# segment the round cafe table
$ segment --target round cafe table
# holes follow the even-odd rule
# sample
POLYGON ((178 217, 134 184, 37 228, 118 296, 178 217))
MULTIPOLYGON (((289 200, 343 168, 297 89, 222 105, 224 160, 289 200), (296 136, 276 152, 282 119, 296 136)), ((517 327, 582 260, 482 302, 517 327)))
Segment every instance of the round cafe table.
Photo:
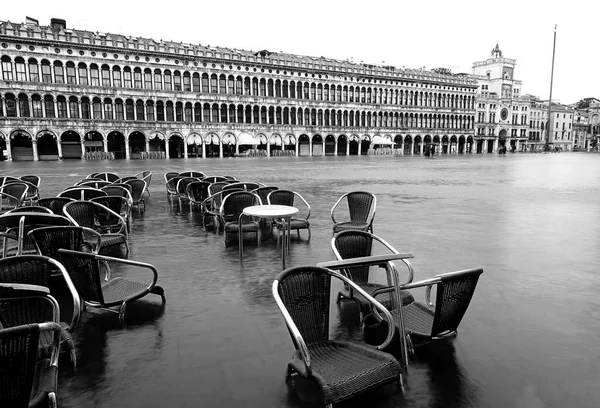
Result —
MULTIPOLYGON (((285 257, 290 245, 289 239, 290 233, 291 217, 299 212, 298 208, 292 206, 280 205, 258 205, 256 206, 251 206, 247 207, 243 210, 243 214, 256 217, 265 218, 272 218, 281 219, 285 226, 282 230, 281 244, 282 248, 282 255, 283 269, 285 269, 285 257)), ((240 256, 243 256, 242 243, 241 241, 239 246, 240 250, 240 256)), ((240 232, 242 230, 240 224, 240 232)))

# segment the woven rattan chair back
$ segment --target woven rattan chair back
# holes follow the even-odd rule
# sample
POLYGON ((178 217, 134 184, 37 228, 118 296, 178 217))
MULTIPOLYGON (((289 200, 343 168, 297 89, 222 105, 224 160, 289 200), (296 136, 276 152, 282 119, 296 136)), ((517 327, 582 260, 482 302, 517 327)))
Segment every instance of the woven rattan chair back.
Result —
POLYGON ((367 222, 372 210, 372 207, 374 202, 374 198, 373 194, 366 192, 352 192, 347 195, 349 214, 350 212, 350 219, 363 222, 367 222))
POLYGON ((268 203, 272 205, 281 205, 294 206, 294 201, 295 195, 293 191, 289 190, 277 190, 268 194, 268 203))
POLYGON ((111 182, 103 180, 91 180, 93 181, 88 181, 78 184, 78 186, 85 187, 91 187, 95 189, 101 189, 101 188, 112 184, 111 182))
POLYGON ((131 186, 125 184, 120 185, 112 185, 101 188, 103 192, 104 191, 110 196, 119 196, 124 198, 131 204, 133 204, 133 200, 131 194, 131 186))
POLYGON ((99 189, 91 187, 87 187, 81 186, 83 187, 72 188, 65 190, 58 194, 58 197, 67 197, 71 198, 75 200, 90 200, 97 197, 106 196, 107 193, 99 189))
POLYGON ((143 202, 143 194, 146 188, 146 184, 143 180, 139 179, 132 179, 127 181, 124 183, 130 185, 132 189, 131 194, 133 201, 133 205, 138 205, 143 202))
POLYGON ((186 172, 182 172, 178 173, 178 176, 185 177, 192 177, 201 179, 207 176, 206 175, 206 174, 201 172, 195 171, 184 171, 186 172))
MULTIPOLYGON (((0 407, 15 408, 28 408, 35 381, 42 381, 45 379, 36 379, 36 368, 38 364, 38 345, 43 327, 57 331, 54 335, 58 337, 60 326, 55 323, 36 324, 23 325, 2 329, 0 331, 0 376, 0 407)), ((47 391, 55 393, 55 384, 52 384, 52 378, 46 378, 54 388, 49 387, 47 391)))
MULTIPOLYGON (((284 305, 297 327, 307 346, 327 341, 329 337, 329 318, 331 283, 331 277, 322 268, 306 266, 291 268, 281 273, 278 278, 278 292, 284 305)), ((297 349, 299 346, 294 344, 297 349)))
POLYGON ((202 177, 202 181, 206 181, 212 183, 225 182, 229 180, 229 179, 223 176, 208 176, 203 178, 202 177))
POLYGON ((35 185, 35 186, 39 188, 41 184, 41 179, 39 176, 35 175, 25 175, 20 177, 21 180, 28 182, 35 185))
POLYGON ((65 205, 63 209, 63 214, 74 223, 79 226, 85 227, 96 230, 99 224, 99 207, 104 207, 100 204, 89 201, 75 201, 65 205))
POLYGON ((17 208, 21 205, 24 197, 18 198, 8 194, 0 191, 0 214, 17 208))
POLYGON ((40 254, 55 259, 59 259, 58 249, 67 249, 76 251, 91 252, 95 252, 99 249, 100 243, 99 235, 88 231, 88 234, 92 234, 98 237, 95 244, 96 248, 92 248, 84 235, 86 228, 78 226, 61 226, 57 227, 42 227, 34 229, 27 234, 40 254))
POLYGON ((268 203, 268 199, 267 198, 269 194, 270 193, 279 189, 278 187, 274 186, 267 186, 263 187, 260 187, 250 191, 256 194, 260 197, 263 204, 267 204, 268 203))
POLYGON ((30 184, 20 181, 11 181, 1 187, 0 188, 0 193, 4 193, 17 198, 21 206, 25 200, 28 190, 30 184))
POLYGON ((11 182, 17 181, 21 181, 21 179, 16 177, 10 176, 0 176, 0 186, 2 186, 11 182))
POLYGON ((168 172, 164 174, 164 179, 166 184, 171 178, 178 176, 177 175, 180 173, 176 172, 168 172))
POLYGON ((71 198, 67 197, 51 197, 49 198, 42 198, 37 201, 37 205, 40 206, 45 207, 49 209, 55 214, 59 215, 63 215, 63 209, 64 205, 75 200, 71 198))
POLYGON ((185 177, 180 178, 178 182, 176 188, 177 194, 180 198, 184 196, 187 200, 187 185, 188 185, 193 182, 200 181, 200 179, 196 177, 185 176, 185 177))
POLYGON ((188 184, 186 188, 186 192, 190 203, 195 204, 200 204, 209 196, 208 187, 212 184, 205 181, 195 181, 188 184))
POLYGON ((244 209, 251 206, 257 205, 261 205, 262 203, 259 196, 253 193, 246 191, 234 191, 227 194, 223 199, 220 212, 223 222, 237 222, 244 209))
POLYGON ((104 299, 101 282, 102 282, 102 275, 99 261, 92 257, 86 256, 80 256, 76 254, 69 253, 69 254, 59 254, 59 260, 69 272, 72 281, 82 300, 89 303, 104 305, 104 299))
MULTIPOLYGON (((370 256, 373 248, 373 237, 368 233, 364 233, 361 231, 344 231, 344 232, 337 234, 332 241, 335 247, 342 259, 356 258, 370 256)), ((369 266, 357 266, 345 270, 345 272, 349 278, 359 285, 363 285, 367 283, 369 278, 369 266)))
POLYGON ((17 212, 21 213, 25 212, 36 213, 42 213, 53 214, 53 212, 48 208, 41 206, 31 205, 27 205, 29 206, 23 206, 7 211, 7 213, 17 212))
POLYGON ((435 312, 432 328, 432 337, 442 333, 456 331, 470 303, 480 276, 483 271, 482 269, 476 269, 459 272, 438 275, 442 282, 437 285, 435 312))

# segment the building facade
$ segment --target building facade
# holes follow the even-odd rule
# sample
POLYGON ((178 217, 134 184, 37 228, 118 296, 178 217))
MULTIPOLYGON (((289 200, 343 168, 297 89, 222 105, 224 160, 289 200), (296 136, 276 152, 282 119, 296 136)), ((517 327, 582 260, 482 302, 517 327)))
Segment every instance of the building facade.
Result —
POLYGON ((437 154, 473 153, 477 81, 469 77, 429 71, 360 64, 325 58, 177 43, 68 29, 64 20, 53 19, 50 26, 41 26, 35 19, 22 24, 0 23, 1 66, 0 97, 0 146, 8 159, 25 160, 76 158, 144 158, 217 157, 255 153, 267 156, 284 155, 365 155, 375 148, 395 154, 422 154, 426 145, 435 144, 437 154))
POLYGON ((514 79, 516 60, 504 57, 498 45, 496 45, 488 59, 481 61, 473 62, 473 75, 478 83, 476 106, 475 140, 477 145, 476 150, 480 153, 490 153, 497 152, 502 145, 511 151, 525 151, 528 138, 529 116, 529 100, 521 96, 522 81, 514 79))

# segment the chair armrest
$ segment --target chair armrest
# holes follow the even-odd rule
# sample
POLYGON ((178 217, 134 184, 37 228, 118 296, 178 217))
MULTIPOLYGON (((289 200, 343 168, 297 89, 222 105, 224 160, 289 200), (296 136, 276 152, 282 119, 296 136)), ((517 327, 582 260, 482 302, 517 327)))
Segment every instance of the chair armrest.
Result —
POLYGON ((60 349, 61 333, 61 327, 59 323, 53 322, 38 323, 40 332, 49 331, 53 331, 53 344, 52 351, 50 359, 50 365, 56 367, 58 366, 58 361, 60 349))
POLYGON ((57 250, 60 254, 71 255, 75 255, 80 256, 84 258, 92 258, 98 261, 103 262, 111 262, 140 267, 151 270, 153 274, 153 278, 151 283, 148 287, 148 290, 151 290, 156 284, 158 280, 158 272, 156 268, 151 264, 127 259, 112 257, 90 253, 62 249, 57 250))
POLYGON ((69 274, 61 263, 51 257, 46 260, 54 266, 54 267, 58 269, 63 277, 73 300, 73 313, 69 327, 71 329, 75 327, 79 321, 81 309, 81 304, 80 297, 71 279, 69 274))
POLYGON ((333 206, 331 210, 331 218, 334 223, 336 223, 335 217, 334 216, 336 207, 340 204, 340 203, 347 195, 346 193, 339 198, 333 206))
POLYGON ((272 293, 276 302, 276 303, 282 314, 286 323, 286 325, 292 336, 295 344, 301 353, 302 359, 307 368, 310 372, 311 359, 309 351, 307 346, 299 330, 295 324, 292 317, 287 310, 281 299, 279 295, 278 290, 279 281, 275 279, 272 285, 272 293))
POLYGON ((386 338, 383 343, 376 347, 380 350, 387 348, 391 342, 393 338, 394 334, 394 321, 392 317, 390 312, 379 302, 375 298, 370 295, 359 286, 350 279, 336 271, 330 270, 331 274, 341 280, 348 285, 354 290, 359 293, 377 309, 383 314, 384 318, 388 324, 388 333, 386 338))

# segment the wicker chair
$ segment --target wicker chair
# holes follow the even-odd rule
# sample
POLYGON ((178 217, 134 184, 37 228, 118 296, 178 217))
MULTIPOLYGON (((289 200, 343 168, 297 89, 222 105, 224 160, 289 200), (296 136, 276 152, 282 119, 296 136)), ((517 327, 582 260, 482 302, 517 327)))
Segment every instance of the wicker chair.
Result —
POLYGON ((120 179, 120 178, 117 174, 108 172, 105 172, 101 173, 95 173, 93 178, 98 178, 111 183, 116 181, 120 179))
MULTIPOLYGON (((115 246, 125 245, 126 253, 129 253, 128 233, 126 221, 116 212, 101 204, 91 201, 75 201, 65 205, 63 209, 65 216, 75 225, 90 228, 97 232, 101 235, 101 239, 100 252, 108 248, 115 246), (120 226, 117 232, 115 225, 120 226)), ((86 237, 86 239, 94 239, 94 237, 86 237)))
POLYGON ((190 211, 191 213, 196 206, 201 206, 202 202, 209 196, 208 189, 211 183, 203 181, 195 181, 187 184, 186 191, 190 207, 190 211))
POLYGON ((207 176, 203 178, 202 177, 201 181, 206 181, 211 183, 224 182, 231 181, 231 180, 224 176, 207 176))
MULTIPOLYGON (((346 277, 329 269, 312 266, 300 266, 283 270, 273 283, 272 290, 276 302, 284 318, 296 350, 286 369, 286 380, 294 373, 318 383, 323 392, 325 404, 330 407, 334 404, 379 387, 394 382, 402 384, 402 366, 393 356, 366 345, 349 341, 329 340, 329 321, 331 277, 339 279, 359 292, 386 316, 388 322, 392 322, 390 313, 380 304, 346 277)), ((390 323, 386 340, 376 348, 382 349, 390 345, 394 332, 390 323)))
POLYGON ((13 210, 21 206, 23 202, 24 196, 18 198, 8 194, 0 191, 0 214, 4 213, 8 211, 13 210))
POLYGON ((132 179, 125 181, 125 184, 130 185, 132 189, 131 191, 132 203, 132 208, 136 208, 139 210, 143 205, 143 211, 145 211, 146 206, 144 197, 143 196, 145 191, 147 187, 146 182, 140 179, 132 179))
POLYGON ((58 249, 67 249, 98 254, 101 246, 101 235, 95 231, 86 227, 76 226, 55 226, 53 227, 41 227, 31 230, 28 234, 29 239, 31 240, 38 254, 55 259, 59 258, 58 249))
POLYGON ((81 187, 91 187, 95 189, 101 189, 104 187, 112 184, 111 182, 103 180, 89 180, 91 181, 82 182, 78 184, 77 185, 81 187))
POLYGON ((79 186, 72 188, 66 189, 59 193, 57 197, 66 197, 71 198, 75 200, 90 200, 94 198, 105 196, 108 194, 104 191, 88 186, 79 186))
POLYGON ((59 215, 63 215, 63 208, 66 204, 76 200, 68 197, 51 197, 49 198, 42 198, 37 201, 37 205, 43 207, 50 209, 54 214, 59 215))
POLYGON ((278 190, 279 188, 275 186, 266 186, 264 187, 259 187, 254 189, 250 191, 258 195, 263 203, 264 204, 268 203, 268 194, 273 191, 278 190))
POLYGON ((171 178, 178 176, 177 175, 180 173, 176 172, 168 172, 164 174, 164 179, 166 184, 171 178))
MULTIPOLYGON (((27 187, 26 195, 23 201, 25 203, 31 204, 35 204, 40 197, 39 192, 39 183, 33 183, 27 180, 19 179, 18 181, 12 180, 7 180, 4 185, 7 187, 11 184, 25 184, 27 187)), ((10 193, 10 187, 6 191, 10 193)), ((35 177, 33 176, 25 176, 28 177, 35 177)))
POLYGON ((201 179, 206 177, 206 174, 202 172, 194 171, 184 171, 186 172, 182 172, 178 173, 178 176, 185 177, 191 177, 201 179))
MULTIPOLYGON (((128 198, 118 195, 110 196, 93 198, 91 201, 99 203, 107 207, 113 211, 119 214, 126 223, 128 232, 131 232, 131 206, 128 198)), ((106 223, 103 223, 109 232, 120 231, 120 225, 119 220, 115 220, 109 215, 107 218, 106 223), (108 224, 111 220, 115 222, 111 228, 108 224)))
POLYGON ((64 249, 58 249, 59 259, 68 271, 79 295, 88 307, 93 307, 118 313, 120 323, 124 324, 126 305, 151 293, 160 296, 163 304, 166 302, 163 288, 157 284, 158 278, 158 272, 153 265, 126 259, 114 258, 86 252, 75 251, 64 249), (153 272, 148 282, 142 282, 119 277, 110 278, 110 263, 144 268, 153 272), (101 263, 106 271, 104 279, 101 278, 101 263))
POLYGON ((177 190, 177 186, 178 182, 182 177, 175 175, 166 181, 165 186, 166 184, 167 197, 172 206, 175 197, 178 197, 177 190))
POLYGON ((244 215, 243 212, 244 208, 256 205, 262 205, 260 197, 253 193, 246 191, 234 191, 224 197, 220 209, 220 218, 223 226, 225 243, 227 243, 228 235, 233 233, 238 234, 238 240, 241 254, 243 243, 243 237, 244 233, 252 232, 256 234, 258 244, 260 241, 260 226, 259 222, 244 215))
MULTIPOLYGON (((373 255, 373 250, 374 244, 377 249, 382 248, 385 252, 397 254, 400 253, 388 243, 381 238, 369 232, 356 230, 348 230, 335 234, 331 241, 331 246, 337 260, 365 257, 373 255)), ((385 268, 386 278, 386 284, 373 283, 369 281, 370 266, 356 266, 349 268, 343 270, 343 274, 372 296, 376 290, 394 285, 394 279, 400 284, 400 279, 395 264, 389 261, 379 266, 385 268)), ((370 303, 352 290, 352 288, 345 286, 338 294, 338 300, 345 298, 353 300, 358 303, 362 314, 370 312, 370 303)), ((412 266, 407 259, 401 259, 407 268, 408 276, 405 282, 408 283, 412 282, 414 274, 412 266)), ((414 301, 413 297, 407 290, 401 293, 404 304, 408 304, 414 301)), ((389 304, 383 304, 389 307, 389 304)))
POLYGON ((149 187, 151 183, 152 175, 153 173, 150 171, 143 171, 134 175, 134 177, 138 178, 146 182, 146 188, 145 192, 147 193, 148 197, 150 197, 150 194, 149 187))
POLYGON ((0 188, 0 193, 6 194, 6 195, 14 197, 18 199, 18 206, 24 205, 26 201, 27 194, 30 183, 26 183, 19 180, 13 181, 8 182, 1 187, 0 188))
POLYGON ((176 187, 177 197, 181 210, 185 201, 189 204, 189 198, 187 192, 187 186, 193 182, 200 181, 200 178, 188 176, 181 176, 178 181, 176 187))
POLYGON ((38 212, 23 212, 14 211, 5 213, 0 216, 0 225, 5 230, 0 234, 3 238, 3 247, 2 251, 3 257, 10 255, 21 255, 24 253, 34 253, 35 249, 33 243, 27 238, 27 233, 33 229, 44 226, 64 226, 70 224, 70 220, 63 216, 48 213, 38 212))
MULTIPOLYGON (((470 303, 480 276, 483 272, 483 268, 476 268, 441 274, 426 280, 400 285, 401 290, 405 290, 426 287, 426 304, 416 301, 402 307, 402 313, 404 321, 404 329, 407 336, 407 342, 410 352, 416 347, 435 341, 447 339, 456 336, 458 327, 470 303), (430 301, 432 286, 436 286, 436 300, 435 305, 430 301)), ((400 316, 399 308, 394 305, 390 311, 398 328, 400 316)), ((385 293, 394 292, 394 287, 378 289, 373 293, 375 297, 385 293)), ((381 317, 376 314, 379 320, 381 317)))
POLYGON ((56 395, 57 387, 60 328, 59 324, 54 322, 44 322, 17 326, 3 329, 0 327, 0 375, 0 406, 9 408, 57 407, 56 395), (42 336, 50 337, 54 340, 51 346, 50 358, 38 358, 38 344, 42 336))
MULTIPOLYGON (((208 188, 209 195, 202 203, 202 217, 203 227, 207 228, 207 220, 211 219, 212 223, 211 225, 216 231, 220 231, 223 225, 221 217, 221 205, 226 196, 232 193, 240 190, 233 189, 231 190, 222 190, 220 183, 213 183, 208 188), (214 190, 213 187, 217 187, 214 190)), ((221 184, 226 185, 226 182, 221 184)))
POLYGON ((331 209, 331 218, 334 223, 333 230, 334 234, 345 230, 360 230, 373 232, 372 226, 375 214, 376 206, 376 198, 372 193, 361 191, 356 191, 347 193, 341 196, 331 209), (344 205, 342 203, 346 204, 349 215, 341 218, 341 209, 344 205), (338 217, 336 220, 336 214, 338 217))
MULTIPOLYGON (((36 285, 49 288, 54 275, 60 276, 65 285, 72 304, 72 315, 68 317, 61 313, 59 318, 61 329, 61 343, 70 354, 71 361, 76 365, 76 356, 74 343, 71 334, 78 322, 81 310, 81 306, 79 296, 64 266, 51 257, 37 255, 22 255, 0 259, 0 284, 19 284, 36 285)), ((40 308, 37 302, 23 301, 13 307, 9 313, 5 310, 3 316, 3 325, 14 326, 46 321, 43 308, 40 308)), ((46 339, 42 342, 42 346, 47 346, 51 339, 46 339)))
MULTIPOLYGON (((301 216, 292 217, 290 220, 290 230, 296 230, 299 238, 301 229, 307 229, 309 234, 308 239, 311 237, 311 232, 309 219, 311 212, 311 207, 301 195, 296 192, 289 190, 277 190, 268 194, 267 200, 268 204, 277 205, 295 206, 294 204, 300 201, 303 207, 302 214, 301 216)), ((280 220, 273 220, 273 221, 279 232, 278 240, 281 235, 281 231, 286 225, 280 220)))

